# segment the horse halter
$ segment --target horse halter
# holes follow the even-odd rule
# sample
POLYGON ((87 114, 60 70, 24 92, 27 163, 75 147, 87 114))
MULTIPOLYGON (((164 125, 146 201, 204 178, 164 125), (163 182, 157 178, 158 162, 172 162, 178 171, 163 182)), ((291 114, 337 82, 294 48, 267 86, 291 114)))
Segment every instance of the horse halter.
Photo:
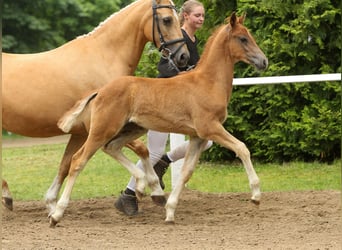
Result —
POLYGON ((185 38, 181 38, 173 40, 167 41, 166 42, 160 28, 159 21, 157 13, 157 9, 164 8, 168 8, 174 10, 176 10, 175 6, 171 5, 157 5, 155 0, 153 0, 152 8, 153 10, 153 25, 152 29, 153 41, 154 45, 157 47, 155 39, 155 31, 154 33, 155 28, 155 24, 156 22, 160 43, 160 47, 157 49, 162 53, 162 57, 166 58, 167 59, 172 60, 173 55, 177 54, 177 53, 185 43, 185 38), (166 46, 172 45, 177 43, 181 43, 179 47, 173 52, 166 46))

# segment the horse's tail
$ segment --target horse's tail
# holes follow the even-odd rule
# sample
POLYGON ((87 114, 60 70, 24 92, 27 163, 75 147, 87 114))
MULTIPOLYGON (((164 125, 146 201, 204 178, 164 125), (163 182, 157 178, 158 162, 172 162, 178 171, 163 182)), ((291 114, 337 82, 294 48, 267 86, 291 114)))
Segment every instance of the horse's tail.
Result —
POLYGON ((87 106, 93 98, 95 98, 98 93, 96 92, 79 101, 68 111, 60 118, 57 125, 62 131, 66 133, 70 132, 70 131, 78 120, 77 119, 82 113, 87 106))

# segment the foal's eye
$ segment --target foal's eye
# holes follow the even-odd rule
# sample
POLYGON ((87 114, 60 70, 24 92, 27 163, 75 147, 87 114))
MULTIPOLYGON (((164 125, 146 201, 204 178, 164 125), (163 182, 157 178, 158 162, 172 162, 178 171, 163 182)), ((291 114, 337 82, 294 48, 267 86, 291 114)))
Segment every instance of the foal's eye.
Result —
POLYGON ((167 17, 163 18, 163 23, 166 27, 167 26, 171 25, 172 19, 171 17, 167 17))
POLYGON ((239 38, 241 43, 246 44, 248 43, 248 39, 245 37, 241 37, 239 38))

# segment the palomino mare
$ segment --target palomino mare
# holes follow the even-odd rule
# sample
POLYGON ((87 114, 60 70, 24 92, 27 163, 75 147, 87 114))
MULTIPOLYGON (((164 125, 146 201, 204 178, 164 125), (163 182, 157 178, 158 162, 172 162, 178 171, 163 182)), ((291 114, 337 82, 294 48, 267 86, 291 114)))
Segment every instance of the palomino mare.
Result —
MULTIPOLYGON (((81 98, 111 81, 118 76, 133 74, 139 61, 145 45, 149 41, 153 41, 162 53, 172 58, 177 66, 185 66, 189 57, 180 28, 178 17, 172 0, 138 0, 111 16, 91 32, 50 51, 41 53, 20 55, 2 53, 2 67, 2 122, 3 128, 17 134, 33 137, 47 137, 65 134, 57 126, 57 120, 81 98)), ((83 128, 72 134, 67 146, 56 177, 50 187, 46 195, 47 206, 53 209, 62 184, 69 171, 71 158, 74 153, 82 146, 87 137, 87 133, 83 128)), ((138 153, 143 149, 138 140, 129 146, 138 153)))
POLYGON ((121 151, 122 147, 128 142, 140 136, 149 129, 166 132, 186 134, 190 136, 190 142, 180 177, 169 197, 166 204, 166 222, 173 222, 175 210, 182 190, 185 184, 190 178, 203 148, 209 139, 228 149, 232 149, 242 161, 247 173, 252 193, 251 200, 255 203, 259 204, 261 196, 258 177, 251 162, 249 151, 244 143, 240 141, 227 132, 222 125, 227 116, 227 107, 231 96, 234 66, 239 60, 252 65, 261 70, 267 69, 268 61, 264 54, 256 44, 254 39, 243 25, 244 17, 237 17, 234 12, 229 19, 229 23, 220 27, 211 37, 202 55, 198 65, 194 70, 168 79, 156 79, 132 77, 121 77, 106 85, 93 94, 75 104, 73 108, 63 116, 59 122, 59 126, 64 132, 72 131, 80 126, 86 127, 89 132, 86 142, 73 157, 67 183, 63 193, 57 204, 56 210, 50 217, 50 225, 54 225, 60 221, 69 201, 72 188, 76 178, 87 162, 98 149, 102 147, 127 168, 135 177, 137 181, 136 191, 139 199, 144 191, 145 177, 149 182, 152 168, 148 159, 142 159, 145 164, 146 175, 131 162, 124 158, 121 151))
POLYGON ((13 200, 11 196, 11 194, 9 190, 7 182, 4 180, 2 180, 2 204, 7 208, 10 210, 13 210, 13 200))

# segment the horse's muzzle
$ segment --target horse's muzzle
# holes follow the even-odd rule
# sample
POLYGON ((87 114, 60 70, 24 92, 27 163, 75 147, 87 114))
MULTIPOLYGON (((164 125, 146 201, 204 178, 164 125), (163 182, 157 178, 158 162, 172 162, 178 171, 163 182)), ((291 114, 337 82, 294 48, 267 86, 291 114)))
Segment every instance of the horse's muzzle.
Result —
POLYGON ((175 61, 175 62, 178 67, 178 68, 182 68, 186 67, 188 62, 190 58, 188 53, 180 53, 176 56, 175 61))

